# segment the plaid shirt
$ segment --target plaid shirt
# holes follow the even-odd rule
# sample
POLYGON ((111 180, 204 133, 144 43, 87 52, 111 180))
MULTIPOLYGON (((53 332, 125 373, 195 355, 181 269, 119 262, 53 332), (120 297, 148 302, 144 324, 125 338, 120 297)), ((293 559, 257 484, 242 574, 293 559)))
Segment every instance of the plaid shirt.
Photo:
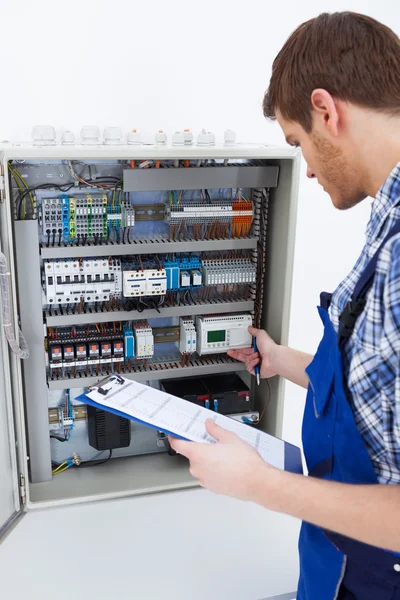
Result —
MULTIPOLYGON (((366 306, 356 323, 353 333, 344 348, 344 372, 347 396, 353 411, 356 424, 365 444, 379 481, 383 484, 400 484, 400 233, 391 238, 381 250, 372 286, 368 292, 366 306)), ((330 313, 334 328, 338 330, 339 317, 351 295, 364 269, 395 222, 400 219, 400 163, 398 163, 373 200, 370 219, 366 231, 366 243, 352 271, 339 285, 333 294, 330 313)))

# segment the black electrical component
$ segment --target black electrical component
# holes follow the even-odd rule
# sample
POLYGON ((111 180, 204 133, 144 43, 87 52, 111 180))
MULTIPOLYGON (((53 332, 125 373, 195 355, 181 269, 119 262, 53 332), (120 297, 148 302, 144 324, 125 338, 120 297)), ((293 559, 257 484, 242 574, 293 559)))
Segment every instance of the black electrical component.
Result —
POLYGON ((129 420, 109 412, 87 405, 88 434, 90 446, 100 451, 126 447, 130 446, 131 436, 131 428, 129 420))
POLYGON ((101 352, 101 356, 102 362, 111 362, 112 350, 111 346, 111 342, 106 341, 108 342, 103 342, 100 344, 101 352))
POLYGON ((209 376, 202 379, 203 382, 208 391, 210 398, 211 409, 222 414, 232 414, 246 412, 252 410, 250 404, 250 393, 249 389, 238 375, 234 374, 223 374, 215 376, 209 376))
POLYGON ((250 405, 250 393, 249 389, 238 375, 234 374, 220 374, 220 375, 198 378, 187 378, 180 380, 166 380, 161 382, 162 388, 167 393, 189 401, 193 403, 220 413, 225 415, 248 412, 252 409, 250 405))
POLYGON ((85 344, 76 344, 75 350, 76 352, 76 356, 77 360, 86 360, 87 358, 87 345, 85 344))
POLYGON ((100 353, 99 344, 97 343, 90 343, 89 346, 89 360, 94 363, 99 361, 100 353))
POLYGON ((53 346, 49 348, 50 362, 56 364, 61 364, 63 359, 62 354, 62 347, 60 346, 53 346))
POLYGON ((73 362, 75 359, 75 349, 73 345, 69 344, 65 344, 64 346, 63 344, 63 359, 64 363, 69 362, 73 362))
POLYGON ((123 341, 115 341, 117 342, 113 342, 113 358, 123 358, 124 356, 124 346, 123 341))
POLYGON ((164 391, 169 394, 181 398, 198 405, 207 408, 211 408, 209 393, 201 378, 186 378, 181 380, 166 380, 161 382, 161 385, 164 391))

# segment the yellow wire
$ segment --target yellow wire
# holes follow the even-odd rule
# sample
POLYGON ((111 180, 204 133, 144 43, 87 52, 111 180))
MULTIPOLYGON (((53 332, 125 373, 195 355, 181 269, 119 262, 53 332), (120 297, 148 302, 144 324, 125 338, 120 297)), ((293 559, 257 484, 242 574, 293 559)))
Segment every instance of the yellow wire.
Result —
POLYGON ((53 471, 53 473, 57 472, 59 469, 65 465, 67 465, 67 461, 64 461, 64 462, 57 466, 53 471))
MULTIPOLYGON (((17 177, 17 172, 12 168, 10 164, 8 164, 8 167, 18 187, 21 194, 25 191, 23 187, 21 185, 20 181, 17 177)), ((24 208, 22 218, 25 219, 26 213, 26 199, 24 199, 24 208)))
POLYGON ((51 474, 55 475, 63 472, 69 468, 67 465, 65 468, 64 466, 64 468, 57 471, 53 471, 53 473, 51 474))
MULTIPOLYGON (((24 189, 29 189, 29 187, 26 182, 18 171, 12 167, 10 163, 8 163, 8 167, 21 193, 22 192, 24 191, 20 184, 22 183, 22 185, 26 188, 24 189)), ((30 191, 28 195, 31 201, 33 211, 35 208, 34 199, 32 194, 30 191)), ((25 218, 26 212, 26 200, 24 200, 25 207, 24 208, 24 217, 22 218, 25 218)))

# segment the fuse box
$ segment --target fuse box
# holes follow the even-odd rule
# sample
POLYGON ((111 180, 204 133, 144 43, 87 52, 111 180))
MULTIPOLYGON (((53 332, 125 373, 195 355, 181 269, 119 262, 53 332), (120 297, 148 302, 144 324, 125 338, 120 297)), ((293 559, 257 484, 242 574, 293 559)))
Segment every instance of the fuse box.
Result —
MULTIPOLYGON (((185 146, 101 145, 36 146, 6 144, 0 147, 1 164, 4 177, 4 201, 0 205, 0 242, 7 264, 5 293, 14 323, 22 328, 11 353, 1 329, 3 370, 6 374, 4 392, 0 396, 0 419, 16 418, 8 426, 15 431, 16 446, 9 450, 18 457, 19 470, 14 473, 25 494, 25 506, 29 509, 195 486, 185 462, 168 454, 156 431, 137 423, 125 423, 124 442, 101 445, 88 432, 88 410, 75 399, 99 380, 114 374, 169 390, 218 412, 227 412, 277 436, 281 435, 283 407, 283 382, 277 377, 269 382, 274 400, 262 414, 269 392, 263 381, 258 388, 242 364, 229 357, 226 350, 252 346, 249 324, 266 328, 276 341, 287 344, 299 159, 297 150, 259 145, 197 146, 191 141, 185 146), (219 391, 204 387, 209 376, 222 380, 235 373, 245 387, 219 391), (111 458, 96 447, 114 447, 111 458), (24 339, 31 353, 25 361, 24 339), (259 424, 256 415, 264 414, 259 424), (86 462, 89 468, 79 471, 86 462)), ((112 434, 107 419, 96 424, 105 440, 112 434)))

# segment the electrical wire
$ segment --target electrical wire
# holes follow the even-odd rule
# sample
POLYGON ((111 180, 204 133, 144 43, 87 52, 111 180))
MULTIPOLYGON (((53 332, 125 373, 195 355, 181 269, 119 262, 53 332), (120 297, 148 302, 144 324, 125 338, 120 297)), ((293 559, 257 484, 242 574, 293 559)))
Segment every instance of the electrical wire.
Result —
POLYGON ((66 437, 62 438, 62 437, 55 434, 51 434, 50 437, 50 439, 56 439, 57 441, 64 442, 68 441, 68 438, 66 437))
POLYGON ((75 187, 75 183, 73 181, 72 183, 68 183, 61 185, 53 183, 43 184, 33 187, 28 188, 24 192, 20 193, 18 198, 17 196, 16 207, 16 214, 18 219, 22 219, 21 207, 24 199, 27 195, 39 189, 52 189, 56 188, 60 191, 65 192, 69 191, 73 187, 75 187))
POLYGON ((255 425, 259 424, 261 422, 268 407, 271 399, 271 390, 270 385, 268 379, 265 379, 266 385, 267 383, 268 392, 267 399, 264 407, 260 415, 258 420, 254 421, 251 421, 252 424, 255 425))
POLYGON ((106 185, 103 183, 101 183, 101 180, 117 181, 117 183, 123 183, 119 178, 110 176, 102 178, 96 178, 96 180, 89 180, 91 179, 85 180, 75 172, 72 165, 72 161, 67 161, 70 172, 73 178, 83 184, 92 187, 99 187, 103 189, 112 189, 116 187, 116 184, 112 185, 106 185))
MULTIPOLYGON (((53 183, 47 183, 32 187, 28 187, 23 191, 20 190, 16 205, 16 212, 17 218, 22 219, 21 206, 24 199, 28 194, 32 197, 33 207, 34 205, 34 201, 31 193, 41 189, 56 189, 64 193, 76 186, 76 180, 71 182, 66 182, 61 185, 53 183)), ((100 177, 95 180, 89 180, 77 179, 82 184, 91 187, 95 187, 103 189, 114 189, 116 185, 121 185, 123 181, 115 177, 100 177)))
POLYGON ((79 469, 82 468, 96 466, 107 463, 112 457, 112 449, 110 449, 109 452, 109 456, 105 459, 96 459, 88 461, 82 461, 78 467, 79 469))
POLYGON ((61 473, 72 467, 81 468, 98 466, 106 463, 111 459, 112 455, 112 451, 110 448, 109 452, 109 456, 105 459, 95 459, 87 461, 79 462, 81 463, 74 462, 74 459, 68 459, 62 463, 58 465, 53 465, 52 474, 56 475, 61 473))
POLYGON ((53 469, 52 472, 53 475, 57 474, 62 471, 59 470, 63 467, 65 467, 66 468, 61 470, 64 470, 68 468, 68 461, 64 461, 64 462, 60 464, 53 469))
MULTIPOLYGON (((26 182, 18 171, 8 163, 8 168, 16 183, 21 193, 26 190, 30 190, 26 182)), ((32 208, 33 214, 36 208, 34 199, 33 195, 29 191, 29 195, 31 202, 32 208)), ((26 203, 24 209, 24 220, 26 215, 26 203)))

